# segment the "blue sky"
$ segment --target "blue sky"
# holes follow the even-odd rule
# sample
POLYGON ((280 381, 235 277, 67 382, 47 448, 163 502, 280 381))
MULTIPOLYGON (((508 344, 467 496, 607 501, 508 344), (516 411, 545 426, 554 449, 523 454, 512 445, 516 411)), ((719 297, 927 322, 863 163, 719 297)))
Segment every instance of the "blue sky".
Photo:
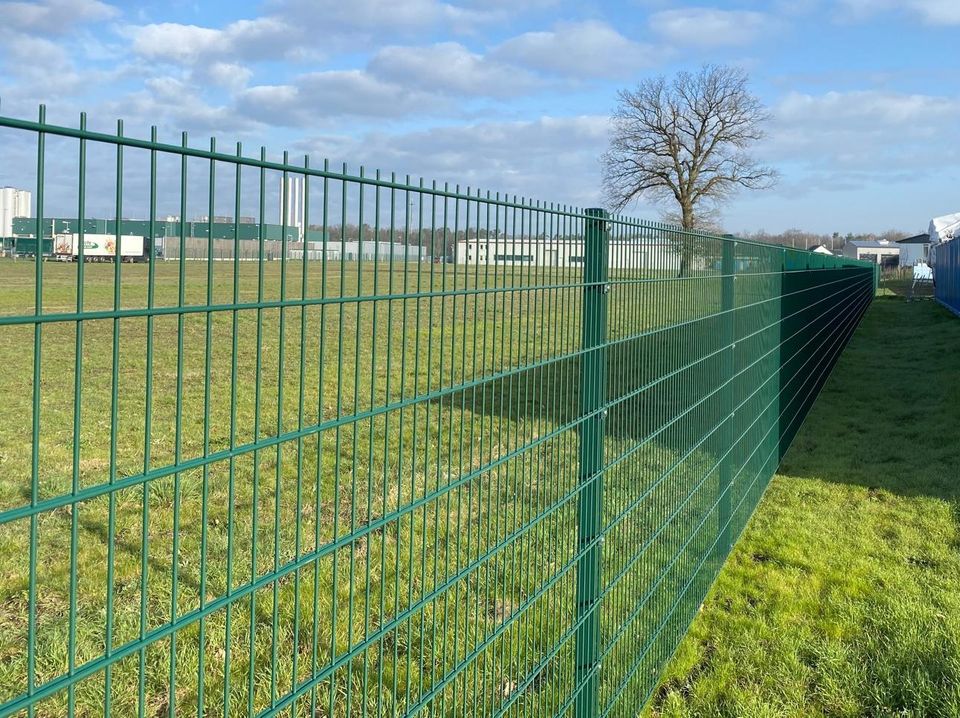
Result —
MULTIPOLYGON (((145 136, 155 123, 163 139, 176 142, 182 129, 204 147, 212 134, 224 148, 235 142, 330 160, 582 206, 596 205, 600 198, 599 154, 605 149, 616 91, 648 76, 692 69, 706 62, 738 65, 749 71, 752 89, 772 111, 767 136, 755 154, 781 171, 780 184, 771 191, 742 193, 724 208, 723 223, 730 232, 797 228, 820 232, 924 230, 930 217, 960 208, 960 0, 841 0, 565 2, 561 0, 273 0, 264 2, 45 0, 38 2, 0 2, 0 114, 35 118, 37 103, 46 102, 50 121, 74 126, 79 110, 87 110, 91 127, 109 129, 123 117, 127 134, 145 136)), ((0 185, 20 182, 14 163, 0 161, 0 185)), ((640 202, 631 213, 656 219, 660 210, 640 202)))

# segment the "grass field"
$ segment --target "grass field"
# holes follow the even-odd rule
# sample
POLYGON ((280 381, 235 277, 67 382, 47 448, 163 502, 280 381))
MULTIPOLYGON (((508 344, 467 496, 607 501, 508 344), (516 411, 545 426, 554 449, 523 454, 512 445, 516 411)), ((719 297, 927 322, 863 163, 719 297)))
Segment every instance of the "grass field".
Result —
MULTIPOLYGON (((85 320, 79 343, 75 322, 48 322, 42 332, 37 496, 30 491, 34 345, 31 325, 0 328, 0 362, 5 366, 0 441, 0 510, 15 511, 32 500, 56 502, 37 519, 36 650, 28 656, 30 519, 4 521, 0 536, 0 703, 22 693, 31 657, 39 685, 178 621, 178 629, 44 702, 38 715, 98 714, 107 700, 117 714, 162 716, 178 711, 218 716, 228 700, 233 714, 269 712, 314 669, 352 652, 356 654, 293 708, 296 715, 378 713, 426 696, 445 668, 502 626, 540 581, 521 570, 520 555, 554 555, 557 565, 568 563, 574 547, 551 541, 549 530, 572 536, 575 501, 562 499, 576 482, 575 433, 569 429, 481 475, 476 469, 561 425, 559 416, 533 417, 536 398, 504 397, 517 413, 497 415, 461 391, 403 407, 404 401, 542 357, 576 350, 579 289, 538 293, 544 308, 564 299, 563 322, 532 324, 525 297, 499 293, 469 304, 448 298, 228 311, 166 315, 85 320), (264 448, 174 473, 169 468, 235 447, 260 445, 264 448), (272 575, 322 546, 332 550, 275 580, 272 575), (537 531, 519 531, 536 507, 553 509, 537 531), (561 462, 552 481, 529 488, 524 483, 561 462), (385 623, 392 626, 385 639, 357 652, 385 623), (297 431, 320 422, 329 427, 306 441, 297 431), (134 477, 130 486, 105 494, 102 486, 134 477), (363 421, 343 421, 385 406, 395 407, 363 421), (495 547, 500 552, 482 566, 477 557, 495 547), (74 509, 69 495, 92 490, 74 509), (136 479, 148 469, 161 472, 146 482, 136 479), (521 316, 531 328, 520 344, 521 316), (449 490, 453 477, 473 478, 449 490)), ((181 281, 177 262, 157 265, 154 307, 246 303, 300 296, 303 264, 241 263, 235 291, 232 263, 186 263, 181 281)), ((340 297, 434 290, 455 286, 446 268, 415 264, 406 272, 338 265, 309 271, 307 295, 340 297)), ((561 631, 560 625, 536 633, 503 628, 501 643, 513 647, 516 658, 482 670, 480 685, 516 683, 528 655, 543 655, 561 631)), ((34 264, 7 262, 3 266, 0 314, 30 314, 34 301, 34 264)), ((76 306, 77 266, 44 264, 43 313, 70 313, 76 306)), ((84 311, 109 311, 115 302, 114 266, 84 266, 84 311)), ((120 307, 147 306, 147 266, 121 266, 120 307)), ((547 598, 560 602, 570 595, 570 577, 547 598)), ((573 375, 555 384, 558 397, 574 390, 573 375)))
POLYGON ((658 717, 905 716, 960 716, 960 454, 955 431, 960 422, 960 321, 931 301, 907 302, 895 296, 878 297, 818 400, 757 511, 674 658, 645 714, 658 717))
MULTIPOLYGON (((440 265, 311 267, 307 273, 307 296, 364 297, 364 301, 280 308, 278 299, 301 296, 302 263, 241 263, 235 286, 232 263, 185 263, 157 264, 152 318, 110 315, 113 306, 147 306, 147 266, 123 265, 119 286, 112 265, 85 265, 82 306, 88 317, 76 331, 77 266, 44 263, 41 349, 38 450, 32 442, 35 335, 30 322, 0 326, 0 363, 4 368, 0 440, 0 705, 23 694, 32 663, 36 686, 53 681, 36 715, 100 715, 106 702, 116 715, 222 714, 227 703, 231 714, 389 715, 418 706, 443 715, 468 704, 481 713, 556 709, 571 697, 578 467, 576 354, 581 346, 579 269, 535 277, 518 270, 462 274, 440 265), (384 300, 375 296, 537 284, 551 289, 384 300), (35 632, 30 636, 30 536, 36 535, 35 632), (325 679, 306 692, 299 688, 313 672, 330 666, 325 679), (261 299, 267 306, 223 309, 261 299), (480 378, 476 388, 447 391, 480 378), (189 306, 182 318, 164 310, 189 306), (32 502, 44 507, 30 521, 32 502), (299 433, 320 422, 322 431, 299 433)), ((608 550, 626 557, 634 535, 672 511, 669 528, 700 522, 705 531, 697 542, 683 544, 679 530, 662 531, 643 563, 612 580, 621 563, 610 562, 606 636, 615 636, 644 576, 660 576, 655 602, 632 619, 652 624, 668 604, 658 598, 679 590, 714 522, 703 516, 717 488, 710 455, 651 440, 607 479, 609 517, 629 506, 641 475, 701 485, 691 496, 678 491, 634 508, 609 536, 608 550)), ((717 310, 717 281, 687 282, 674 300, 659 301, 657 285, 634 284, 609 311, 612 338, 710 315, 717 310)), ((685 381, 695 366, 647 395, 663 405, 640 424, 619 410, 610 419, 609 459, 631 449, 652 420, 675 415, 706 383, 685 381)), ((31 315, 35 298, 34 262, 3 263, 0 316, 31 315)), ((668 331, 635 350, 644 370, 612 377, 613 386, 651 380, 693 340, 668 331)), ((691 426, 705 427, 712 416, 701 409, 691 426)))
MULTIPOLYGON (((72 319, 77 303, 77 265, 44 264, 38 396, 35 392, 34 263, 0 264, 0 364, 4 372, 0 436, 0 706, 23 695, 30 672, 45 692, 35 715, 130 715, 259 715, 552 714, 570 710, 575 688, 572 617, 576 615, 580 323, 579 270, 460 271, 440 265, 315 265, 238 263, 216 262, 157 263, 151 317, 112 314, 112 306, 143 308, 150 300, 146 265, 109 266, 84 265, 82 334, 72 319), (336 298, 334 302, 282 307, 281 297, 299 298, 306 278, 306 296, 336 298), (33 398, 39 405, 37 443, 33 442, 33 398), (541 284, 535 292, 503 290, 541 284)), ((637 709, 718 563, 720 454, 724 453, 721 342, 720 281, 708 271, 679 283, 624 282, 610 296, 607 399, 623 399, 607 417, 603 514, 605 537, 600 642, 607 651, 599 687, 602 702, 624 716, 637 709)), ((747 339, 737 346, 744 366, 730 392, 744 398, 739 468, 730 495, 738 525, 747 517, 776 457, 782 332, 777 272, 738 277, 738 296, 749 308, 740 313, 747 339)), ((827 301, 811 314, 840 314, 827 301)))

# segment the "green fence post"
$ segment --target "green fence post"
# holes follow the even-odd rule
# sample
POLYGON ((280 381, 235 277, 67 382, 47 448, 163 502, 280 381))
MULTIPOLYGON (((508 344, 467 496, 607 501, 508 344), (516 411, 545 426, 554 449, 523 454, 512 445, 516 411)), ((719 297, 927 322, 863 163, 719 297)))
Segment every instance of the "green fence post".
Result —
POLYGON ((603 453, 605 426, 607 296, 609 291, 608 278, 608 248, 607 213, 601 209, 588 209, 584 235, 585 248, 582 331, 582 361, 580 367, 580 416, 585 417, 580 426, 579 480, 583 487, 579 496, 578 515, 578 552, 582 552, 577 569, 577 618, 580 622, 576 634, 576 686, 579 691, 576 702, 575 718, 595 718, 598 711, 598 674, 596 668, 599 652, 599 613, 597 609, 601 574, 601 544, 596 539, 602 533, 603 453))
POLYGON ((719 521, 721 529, 721 535, 719 543, 721 554, 721 565, 731 549, 731 487, 733 472, 733 453, 731 445, 735 438, 734 393, 731 381, 734 373, 734 359, 736 336, 735 297, 736 259, 737 242, 726 239, 722 243, 721 280, 722 344, 724 348, 721 364, 725 389, 721 392, 722 400, 722 409, 724 413, 723 446, 724 455, 720 463, 720 484, 719 521))

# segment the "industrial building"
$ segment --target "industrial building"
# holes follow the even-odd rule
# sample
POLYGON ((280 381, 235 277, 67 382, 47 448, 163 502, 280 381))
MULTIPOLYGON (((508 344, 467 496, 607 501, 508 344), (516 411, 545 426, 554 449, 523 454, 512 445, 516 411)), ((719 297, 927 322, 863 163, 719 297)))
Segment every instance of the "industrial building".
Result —
POLYGON ((899 262, 899 266, 904 267, 912 267, 920 263, 926 263, 928 260, 931 243, 929 234, 926 233, 898 240, 896 243, 900 247, 899 262))
MULTIPOLYGON (((333 240, 328 242, 316 241, 306 241, 307 261, 323 260, 325 251, 327 261, 343 261, 418 262, 426 258, 424 248, 417 245, 409 245, 395 242, 366 240, 349 240, 343 241, 333 240)), ((288 249, 288 259, 303 259, 304 250, 302 244, 288 249)))
POLYGON ((7 186, 0 188, 0 239, 13 236, 13 219, 23 217, 30 217, 32 210, 32 195, 30 191, 7 186))
POLYGON ((845 243, 843 249, 843 256, 855 259, 870 261, 885 267, 897 267, 900 263, 901 246, 896 243, 881 239, 879 240, 850 240, 845 243))
MULTIPOLYGON (((235 223, 231 217, 215 217, 212 224, 205 219, 181 223, 175 216, 152 222, 155 253, 158 258, 170 260, 180 259, 182 243, 184 258, 194 260, 212 259, 227 260, 237 257, 247 260, 280 260, 285 246, 288 259, 303 259, 305 244, 308 260, 322 259, 326 248, 326 259, 330 261, 422 261, 427 256, 423 247, 398 242, 331 238, 329 231, 276 224, 259 224, 242 217, 235 223), (261 246, 261 226, 263 238, 261 246)), ((150 237, 152 223, 147 220, 119 220, 97 219, 84 219, 82 223, 74 218, 45 218, 42 222, 43 254, 52 254, 55 250, 54 239, 80 235, 110 235, 150 237)), ((36 255, 36 218, 19 217, 12 221, 12 233, 2 241, 4 252, 22 255, 36 255)))
MULTIPOLYGON (((158 239, 180 237, 207 239, 211 231, 214 239, 234 240, 237 231, 241 240, 259 240, 260 224, 241 221, 235 224, 231 217, 228 221, 193 221, 182 222, 176 217, 153 222, 153 236, 158 239)), ((42 229, 44 237, 81 232, 81 222, 74 218, 44 218, 42 229)), ((117 234, 117 221, 113 219, 98 219, 90 218, 82 221, 82 232, 93 234, 117 234)), ((119 235, 151 236, 151 222, 147 220, 122 219, 119 223, 119 235)), ((36 218, 18 218, 13 223, 13 236, 34 238, 36 233, 36 218)), ((279 224, 263 224, 264 239, 271 241, 280 241, 284 238, 283 227, 279 224)), ((287 226, 286 237, 288 241, 298 241, 298 229, 287 226)))
POLYGON ((279 216, 282 222, 288 226, 296 229, 298 240, 302 240, 304 235, 305 219, 305 186, 303 177, 294 175, 281 178, 281 185, 279 195, 279 216))
MULTIPOLYGON (((553 239, 503 238, 462 239, 456 243, 455 260, 457 264, 484 264, 504 266, 582 267, 585 259, 584 243, 582 239, 553 239)), ((610 268, 678 271, 680 266, 680 255, 677 245, 669 241, 610 240, 608 263, 610 268)))
MULTIPOLYGON (((182 223, 177 217, 153 221, 153 235, 157 256, 166 259, 178 259, 180 255, 181 235, 185 259, 205 259, 211 244, 209 240, 212 228, 213 259, 232 259, 237 248, 241 258, 254 259, 260 256, 260 225, 255 223, 226 221, 226 222, 189 221, 182 223)), ((75 218, 43 218, 44 254, 53 252, 52 238, 59 236, 76 234, 95 235, 114 235, 151 237, 151 224, 149 220, 119 220, 105 219, 84 219, 82 223, 75 218)), ((36 254, 36 218, 18 217, 12 223, 12 235, 4 240, 4 250, 18 254, 36 254)), ((289 247, 299 241, 299 230, 293 226, 285 229, 279 224, 263 224, 263 255, 268 258, 279 258, 282 253, 282 244, 285 235, 289 247)), ((321 238, 323 233, 317 232, 317 238, 321 238)))

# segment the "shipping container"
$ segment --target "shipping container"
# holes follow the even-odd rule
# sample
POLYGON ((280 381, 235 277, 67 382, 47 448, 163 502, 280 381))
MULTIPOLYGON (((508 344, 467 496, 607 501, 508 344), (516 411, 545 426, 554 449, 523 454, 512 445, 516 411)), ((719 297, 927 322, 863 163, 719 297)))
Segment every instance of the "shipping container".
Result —
MULTIPOLYGON (((35 256, 37 251, 37 240, 33 237, 15 237, 7 247, 9 252, 11 249, 15 256, 24 256, 28 257, 35 256)), ((42 246, 44 256, 51 255, 53 248, 53 240, 44 238, 42 246)))

